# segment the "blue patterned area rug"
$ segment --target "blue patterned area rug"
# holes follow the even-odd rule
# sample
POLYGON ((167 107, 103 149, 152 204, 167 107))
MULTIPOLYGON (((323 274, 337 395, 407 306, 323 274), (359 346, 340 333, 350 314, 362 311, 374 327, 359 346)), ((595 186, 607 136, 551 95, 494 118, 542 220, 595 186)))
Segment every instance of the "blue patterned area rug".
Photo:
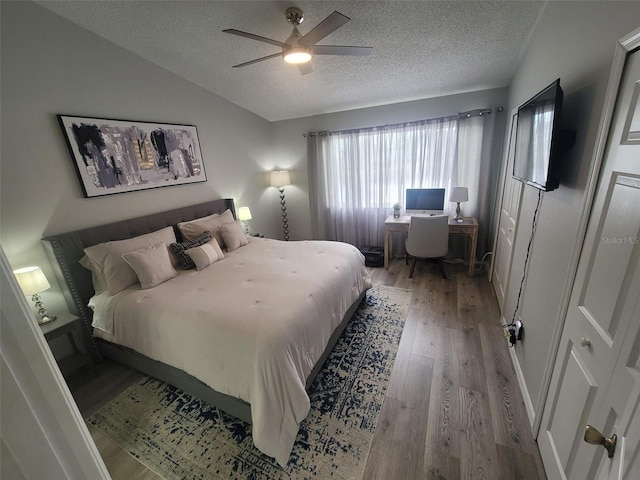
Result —
POLYGON ((128 389, 87 419, 89 423, 109 437, 142 463, 165 479, 249 479, 253 480, 326 478, 339 479, 361 479, 381 409, 412 295, 410 290, 375 285, 367 294, 366 301, 358 308, 310 389, 311 411, 302 423, 289 462, 284 470, 274 460, 260 453, 252 443, 251 426, 157 379, 147 378, 128 389))

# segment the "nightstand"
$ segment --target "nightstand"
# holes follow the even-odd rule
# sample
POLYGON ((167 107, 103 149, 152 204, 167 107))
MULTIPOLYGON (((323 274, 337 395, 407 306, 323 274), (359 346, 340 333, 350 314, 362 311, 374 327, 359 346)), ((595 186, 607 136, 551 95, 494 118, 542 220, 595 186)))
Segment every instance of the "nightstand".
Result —
POLYGON ((51 323, 40 325, 41 330, 44 335, 48 343, 53 339, 66 334, 73 350, 73 353, 59 360, 56 359, 60 369, 64 376, 67 377, 79 371, 84 367, 93 365, 88 355, 78 349, 73 333, 79 328, 83 328, 80 323, 80 318, 67 312, 57 313, 57 319, 51 323))

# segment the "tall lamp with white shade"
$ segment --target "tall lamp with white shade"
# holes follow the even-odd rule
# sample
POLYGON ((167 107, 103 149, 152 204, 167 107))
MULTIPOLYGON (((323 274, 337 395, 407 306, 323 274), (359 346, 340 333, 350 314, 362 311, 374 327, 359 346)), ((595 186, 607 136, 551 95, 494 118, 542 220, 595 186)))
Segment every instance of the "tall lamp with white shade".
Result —
POLYGON ((457 202, 456 214, 452 219, 460 223, 463 221, 463 217, 461 213, 460 203, 468 201, 468 187, 452 187, 451 189, 449 198, 450 202, 457 202))
POLYGON ((245 232, 248 236, 249 230, 248 221, 252 219, 252 216, 249 207, 244 206, 246 207, 240 207, 238 210, 238 220, 240 220, 244 226, 245 230, 245 232))
POLYGON ((40 316, 38 323, 42 325, 56 320, 57 316, 49 316, 40 298, 39 293, 49 289, 50 285, 40 267, 34 266, 30 266, 19 269, 13 271, 22 290, 25 295, 31 295, 40 316))
POLYGON ((280 199, 282 219, 284 238, 287 242, 289 240, 289 236, 287 215, 284 191, 284 187, 291 184, 290 176, 288 171, 284 170, 280 170, 276 171, 272 171, 270 179, 271 183, 271 186, 278 188, 280 193, 280 199))

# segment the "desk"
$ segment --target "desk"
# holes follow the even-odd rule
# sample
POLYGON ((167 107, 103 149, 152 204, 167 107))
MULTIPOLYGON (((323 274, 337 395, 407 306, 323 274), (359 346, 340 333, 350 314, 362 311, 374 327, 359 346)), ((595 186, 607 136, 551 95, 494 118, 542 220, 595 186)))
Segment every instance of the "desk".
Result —
MULTIPOLYGON (((473 218, 464 218, 463 223, 458 223, 449 216, 449 235, 464 235, 469 237, 468 257, 469 261, 468 275, 473 277, 474 271, 474 265, 477 245, 478 225, 477 219, 473 218)), ((388 270, 390 252, 392 252, 393 242, 393 237, 391 234, 395 232, 408 232, 411 219, 410 215, 402 215, 396 219, 392 214, 385 221, 384 250, 384 268, 388 270)))

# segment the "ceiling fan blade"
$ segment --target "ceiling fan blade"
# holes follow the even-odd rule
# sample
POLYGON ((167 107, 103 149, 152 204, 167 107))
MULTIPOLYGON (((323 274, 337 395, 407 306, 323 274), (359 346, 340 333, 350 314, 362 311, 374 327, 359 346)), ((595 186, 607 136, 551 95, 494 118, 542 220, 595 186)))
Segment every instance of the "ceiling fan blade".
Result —
POLYGON ((246 32, 241 31, 234 29, 224 29, 223 32, 255 40, 277 46, 283 48, 290 48, 290 45, 279 41, 246 32))
POLYGON ((336 11, 334 11, 299 40, 299 43, 307 46, 311 46, 318 42, 351 20, 350 18, 336 11))
POLYGON ((372 47, 350 46, 317 45, 311 47, 312 54, 319 55, 342 55, 363 56, 367 56, 371 53, 373 49, 372 47))
POLYGON ((310 62, 306 62, 308 63, 298 64, 298 69, 302 75, 305 75, 311 73, 313 70, 310 62))
POLYGON ((270 59, 283 56, 282 55, 282 53, 278 53, 274 54, 263 57, 250 61, 239 64, 233 66, 233 68, 237 68, 244 67, 250 65, 270 59))

